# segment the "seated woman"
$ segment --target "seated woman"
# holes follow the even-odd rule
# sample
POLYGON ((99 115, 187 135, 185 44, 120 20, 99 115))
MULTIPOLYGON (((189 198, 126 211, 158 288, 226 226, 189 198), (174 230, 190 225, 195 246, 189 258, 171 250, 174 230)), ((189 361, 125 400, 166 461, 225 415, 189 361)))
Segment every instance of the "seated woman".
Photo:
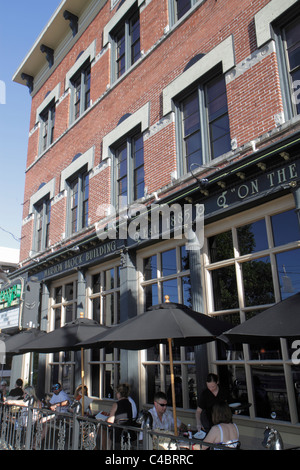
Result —
MULTIPOLYGON (((239 432, 236 424, 232 422, 232 412, 229 406, 225 402, 217 403, 213 406, 212 415, 213 425, 203 441, 212 444, 221 444, 231 448, 238 448, 240 444, 239 439, 239 432)), ((209 447, 203 446, 202 447, 203 451, 209 447)), ((213 448, 216 450, 219 448, 213 448)))
MULTIPOLYGON (((117 388, 116 394, 117 400, 112 406, 110 412, 109 416, 107 420, 108 423, 122 424, 126 424, 132 420, 132 406, 128 398, 129 392, 129 388, 127 384, 120 384, 117 388)), ((113 439, 113 435, 116 443, 119 444, 121 439, 122 429, 120 428, 116 428, 110 432, 110 439, 113 439)))

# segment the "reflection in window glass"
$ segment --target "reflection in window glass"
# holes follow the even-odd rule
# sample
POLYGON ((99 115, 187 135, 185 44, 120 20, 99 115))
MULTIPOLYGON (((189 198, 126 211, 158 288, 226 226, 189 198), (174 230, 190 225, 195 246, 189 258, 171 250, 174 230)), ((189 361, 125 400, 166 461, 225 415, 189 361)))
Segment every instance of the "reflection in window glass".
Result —
POLYGON ((233 255, 233 250, 232 235, 231 230, 227 232, 221 233, 209 238, 208 241, 209 245, 210 257, 211 263, 221 261, 227 259, 233 258, 234 254, 233 255))
POLYGON ((270 257, 265 257, 250 261, 242 264, 244 288, 245 304, 247 306, 263 305, 275 302, 274 292, 271 268, 270 257))
POLYGON ((169 297, 170 302, 174 302, 177 303, 179 302, 178 298, 177 279, 171 279, 173 280, 169 280, 162 283, 162 302, 166 301, 165 300, 165 296, 168 295, 169 297))
POLYGON ((157 305, 159 303, 158 296, 158 288, 157 284, 154 284, 144 287, 145 303, 146 310, 153 305, 157 305))
MULTIPOLYGON (((183 407, 183 399, 182 380, 181 376, 182 378, 181 366, 174 365, 174 383, 175 391, 176 407, 183 407)), ((173 406, 172 405, 171 379, 170 368, 169 365, 166 369, 166 383, 167 397, 167 401, 169 406, 173 406)))
POLYGON ((214 310, 221 310, 230 309, 238 307, 237 286, 236 281, 236 277, 235 268, 233 265, 222 268, 216 269, 212 272, 213 291, 214 305, 214 310))
POLYGON ((275 246, 283 245, 290 242, 298 240, 300 237, 298 219, 295 210, 291 210, 275 215, 271 217, 273 231, 274 243, 275 246))
POLYGON ((157 256, 155 255, 151 256, 151 257, 144 259, 144 276, 145 280, 155 279, 157 276, 157 256))
POLYGON ((162 253, 161 258, 162 256, 162 276, 167 276, 172 274, 176 274, 177 270, 176 261, 176 251, 177 250, 173 249, 162 253))
POLYGON ((240 255, 244 255, 250 253, 254 253, 268 248, 268 243, 265 220, 263 219, 256 222, 242 226, 237 228, 238 243, 240 255))
POLYGON ((189 256, 185 245, 184 245, 180 248, 181 250, 181 269, 182 271, 190 269, 189 268, 189 256))
POLYGON ((254 386, 255 400, 255 408, 256 416, 264 418, 270 418, 271 414, 273 419, 282 420, 289 420, 290 418, 287 396, 286 384, 283 369, 283 367, 274 365, 261 365, 258 367, 252 367, 252 374, 254 386))
POLYGON ((299 249, 289 251, 280 253, 276 255, 277 267, 278 276, 281 294, 281 299, 283 300, 293 294, 300 291, 300 249, 299 249))
POLYGON ((181 304, 182 303, 191 308, 192 308, 191 286, 190 276, 186 276, 181 278, 182 298, 181 304))

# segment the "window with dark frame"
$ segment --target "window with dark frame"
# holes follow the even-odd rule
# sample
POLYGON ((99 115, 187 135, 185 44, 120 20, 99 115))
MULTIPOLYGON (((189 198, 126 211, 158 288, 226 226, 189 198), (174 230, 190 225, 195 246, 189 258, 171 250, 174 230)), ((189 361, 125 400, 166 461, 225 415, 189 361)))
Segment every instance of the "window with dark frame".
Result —
POLYGON ((90 98, 91 76, 91 67, 89 62, 84 64, 84 65, 73 78, 72 82, 74 89, 74 118, 75 120, 85 111, 89 108, 90 104, 90 98))
POLYGON ((75 233, 83 228, 88 226, 88 211, 89 189, 89 176, 88 172, 84 171, 84 172, 77 174, 76 177, 69 181, 69 187, 70 213, 70 234, 75 233))
POLYGON ((40 115, 42 125, 41 132, 42 137, 41 140, 41 150, 42 152, 46 150, 53 142, 54 138, 55 113, 55 104, 53 100, 43 111, 40 115))
POLYGON ((139 12, 137 9, 135 12, 130 14, 120 25, 113 36, 113 40, 115 45, 115 72, 114 74, 116 79, 120 78, 126 71, 132 65, 140 58, 140 25, 139 12))
POLYGON ((183 172, 189 172, 192 164, 203 165, 209 161, 231 150, 231 144, 225 80, 223 75, 218 75, 204 84, 199 84, 189 95, 182 99, 179 105, 180 110, 181 126, 182 144, 181 151, 183 159, 183 172))
POLYGON ((298 17, 285 26, 283 30, 283 39, 286 58, 288 78, 289 78, 289 85, 291 90, 293 114, 300 114, 300 99, 298 98, 299 94, 300 72, 300 15, 298 17))
POLYGON ((116 203, 119 209, 144 196, 144 156, 143 137, 141 133, 132 137, 128 137, 115 151, 116 161, 116 203))
POLYGON ((37 253, 47 248, 49 244, 49 230, 50 224, 51 204, 50 200, 47 198, 34 205, 36 218, 35 231, 35 239, 34 248, 37 253))

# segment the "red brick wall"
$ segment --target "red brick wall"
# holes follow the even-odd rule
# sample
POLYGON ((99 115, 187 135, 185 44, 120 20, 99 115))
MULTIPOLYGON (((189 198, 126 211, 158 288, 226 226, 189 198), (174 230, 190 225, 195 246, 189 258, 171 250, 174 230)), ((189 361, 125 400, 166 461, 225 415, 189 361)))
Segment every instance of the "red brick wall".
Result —
MULTIPOLYGON (((114 128, 125 113, 133 113, 150 101, 150 127, 159 122, 162 117, 162 93, 164 88, 181 73, 190 59, 199 53, 207 53, 230 35, 234 37, 236 63, 240 63, 256 50, 254 16, 269 0, 229 0, 225 1, 207 0, 169 35, 164 36, 164 29, 168 24, 168 0, 153 0, 141 11, 141 48, 147 56, 118 83, 108 88, 110 80, 110 48, 102 49, 102 29, 116 11, 110 12, 110 0, 104 7, 40 90, 33 96, 30 123, 30 130, 34 128, 37 107, 42 103, 47 92, 61 83, 61 97, 65 91, 65 78, 68 71, 74 64, 80 52, 86 49, 96 38, 96 55, 101 53, 91 70, 91 98, 93 104, 100 98, 99 102, 75 124, 69 128, 69 114, 70 94, 66 95, 57 106, 54 136, 57 140, 26 174, 23 218, 28 217, 30 197, 37 191, 41 183, 56 178, 55 196, 59 193, 61 171, 70 164, 74 156, 79 152, 83 153, 93 146, 95 147, 95 167, 102 161, 102 138, 114 128)), ((274 115, 282 111, 276 54, 271 54, 237 78, 229 83, 227 87, 231 137, 237 139, 238 147, 274 128, 274 115)), ((145 141, 145 184, 148 188, 148 194, 158 190, 171 182, 171 174, 176 168, 175 124, 171 123, 145 141)), ((89 217, 92 225, 97 221, 97 207, 101 204, 110 202, 110 167, 90 179, 89 217)), ((58 243, 65 230, 65 197, 52 206, 50 238, 52 244, 58 243)), ((22 235, 21 259, 27 258, 30 249, 33 223, 24 224, 22 235)), ((34 162, 37 155, 39 129, 29 137, 27 167, 34 162)))

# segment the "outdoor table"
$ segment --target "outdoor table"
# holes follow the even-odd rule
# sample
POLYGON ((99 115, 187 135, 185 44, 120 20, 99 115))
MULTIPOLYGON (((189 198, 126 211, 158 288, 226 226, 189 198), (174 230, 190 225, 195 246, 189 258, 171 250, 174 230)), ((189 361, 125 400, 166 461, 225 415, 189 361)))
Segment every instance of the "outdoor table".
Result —
POLYGON ((234 403, 230 403, 229 406, 232 410, 233 413, 237 415, 238 414, 242 414, 242 412, 249 410, 249 409, 252 405, 251 403, 247 403, 238 402, 234 403))

